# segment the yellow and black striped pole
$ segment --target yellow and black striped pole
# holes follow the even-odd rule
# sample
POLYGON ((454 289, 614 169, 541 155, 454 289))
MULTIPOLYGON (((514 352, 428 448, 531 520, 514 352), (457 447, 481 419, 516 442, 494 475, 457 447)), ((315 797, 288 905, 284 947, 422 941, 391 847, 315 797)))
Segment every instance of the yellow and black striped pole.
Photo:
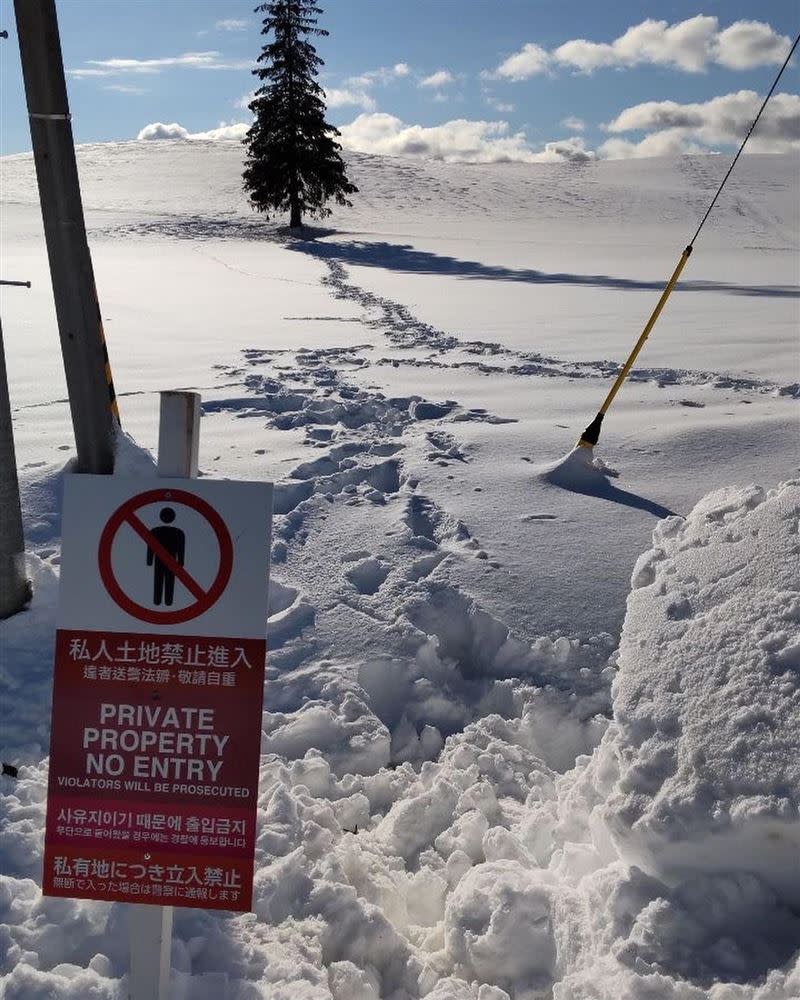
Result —
POLYGON ((95 285, 95 298, 97 309, 97 319, 102 347, 105 378, 108 389, 109 397, 109 403, 112 414, 118 427, 121 427, 121 422, 118 403, 115 390, 107 345, 97 291, 95 285))
POLYGON ((591 448, 598 443, 602 423, 604 416, 617 394, 660 315, 681 274, 684 267, 693 249, 691 244, 685 248, 677 265, 631 353, 616 378, 596 416, 584 431, 576 446, 591 448))
POLYGON ((688 259, 692 252, 694 244, 711 213, 746 144, 757 124, 784 71, 800 41, 800 34, 795 39, 787 54, 784 62, 718 188, 694 235, 684 250, 679 261, 641 335, 625 364, 620 371, 596 416, 583 432, 576 446, 592 449, 598 443, 603 419, 630 370, 672 292, 688 259))

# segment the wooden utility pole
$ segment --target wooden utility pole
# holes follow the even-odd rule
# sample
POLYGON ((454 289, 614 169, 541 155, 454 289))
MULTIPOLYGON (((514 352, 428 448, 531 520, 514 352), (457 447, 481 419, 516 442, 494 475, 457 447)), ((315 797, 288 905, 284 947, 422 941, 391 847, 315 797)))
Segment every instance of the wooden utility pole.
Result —
POLYGON ((115 435, 118 419, 91 259, 87 241, 54 0, 15 0, 14 4, 29 119, 52 282, 77 452, 77 471, 103 474, 113 472, 115 435))

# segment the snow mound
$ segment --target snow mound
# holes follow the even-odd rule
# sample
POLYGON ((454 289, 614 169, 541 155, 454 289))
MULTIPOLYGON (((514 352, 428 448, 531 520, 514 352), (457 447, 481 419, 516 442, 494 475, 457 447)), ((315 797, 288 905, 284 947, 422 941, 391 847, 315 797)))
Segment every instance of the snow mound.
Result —
POLYGON ((800 616, 799 568, 800 482, 790 482, 769 493, 757 486, 716 491, 701 501, 686 518, 667 518, 654 530, 654 547, 639 558, 634 569, 614 688, 613 750, 619 763, 619 778, 605 807, 607 825, 623 858, 672 884, 695 873, 734 871, 759 875, 787 904, 800 905, 800 616))
POLYGON ((552 877, 540 870, 526 870, 508 859, 478 865, 464 876, 449 899, 445 914, 445 951, 457 969, 464 969, 468 978, 514 989, 512 985, 522 979, 541 989, 550 989, 557 978, 557 951, 554 933, 553 908, 564 904, 552 877))
POLYGON ((564 457, 554 462, 540 466, 535 470, 538 477, 548 482, 581 492, 591 492, 591 488, 605 483, 608 479, 617 477, 617 471, 605 464, 601 459, 594 457, 592 449, 577 445, 564 457))

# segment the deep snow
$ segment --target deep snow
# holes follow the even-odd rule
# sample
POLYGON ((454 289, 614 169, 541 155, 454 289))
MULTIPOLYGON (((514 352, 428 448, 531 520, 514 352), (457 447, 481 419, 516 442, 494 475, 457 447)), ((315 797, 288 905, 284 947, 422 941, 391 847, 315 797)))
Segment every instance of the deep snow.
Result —
MULTIPOLYGON (((196 387, 203 393, 202 474, 277 482, 254 917, 177 910, 172 962, 176 997, 491 1000, 658 998, 783 1000, 800 995, 797 850, 798 486, 765 491, 797 468, 798 181, 796 156, 745 156, 635 370, 608 417, 590 470, 571 449, 633 342, 724 164, 716 157, 571 165, 446 165, 353 155, 357 205, 298 242, 250 215, 239 190, 240 149, 234 143, 133 143, 80 148, 79 160, 94 260, 124 424, 119 471, 152 476, 159 388, 196 387)), ((2 307, 35 600, 29 611, 0 626, 3 758, 21 764, 19 779, 0 778, 0 988, 8 998, 125 996, 126 907, 39 897, 52 645, 60 543, 60 484, 72 446, 30 156, 2 159, 3 275, 33 279, 32 292, 4 290, 2 307)))

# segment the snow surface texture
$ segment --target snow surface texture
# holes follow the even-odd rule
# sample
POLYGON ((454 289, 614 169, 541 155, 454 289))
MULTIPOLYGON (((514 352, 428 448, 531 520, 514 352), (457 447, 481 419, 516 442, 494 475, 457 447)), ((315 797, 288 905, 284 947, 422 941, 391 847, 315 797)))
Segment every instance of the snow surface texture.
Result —
MULTIPOLYGON (((86 215, 125 428, 151 448, 157 439, 155 392, 174 382, 203 392, 201 467, 204 475, 276 481, 255 916, 176 910, 172 960, 176 1000, 788 1000, 800 996, 793 812, 791 619, 774 649, 775 590, 796 552, 787 490, 731 490, 720 522, 707 519, 698 498, 721 483, 778 482, 797 464, 796 157, 744 157, 688 271, 605 426, 601 449, 569 453, 650 311, 673 259, 719 180, 720 158, 525 167, 415 163, 353 156, 354 180, 362 191, 354 210, 296 241, 248 213, 240 188, 241 149, 234 144, 123 143, 79 149, 86 215), (750 742, 730 760, 727 736, 735 729, 726 684, 764 713, 729 737, 750 742), (638 567, 620 653, 616 653, 633 566, 661 517, 655 551, 638 567), (692 570, 671 538, 702 538, 692 570), (752 515, 763 549, 735 524, 752 515)), ((35 881, 40 877, 53 629, 60 552, 60 484, 72 449, 30 156, 3 160, 3 267, 34 280, 25 298, 4 293, 3 314, 34 598, 30 611, 0 626, 2 757, 20 765, 20 777, 0 779, 0 992, 5 1000, 126 997, 127 912, 124 906, 41 899, 35 881)), ((118 470, 153 475, 153 459, 123 437, 118 470)))
POLYGON ((614 840, 625 859, 669 879, 687 878, 692 871, 748 870, 761 876, 788 905, 800 906, 800 518, 800 490, 795 483, 768 496, 757 486, 743 491, 721 490, 706 497, 686 520, 667 518, 654 531, 654 548, 639 559, 634 570, 614 692, 614 713, 619 733, 614 745, 620 764, 620 778, 606 810, 614 840))
MULTIPOLYGON (((376 722, 370 740, 356 723, 369 712, 355 694, 346 694, 340 716, 312 701, 266 738, 259 803, 254 917, 221 919, 204 911, 177 910, 173 960, 178 996, 353 998, 589 998, 650 997, 787 1000, 800 990, 797 900, 798 705, 800 482, 767 493, 757 487, 711 493, 685 518, 669 518, 654 530, 653 547, 636 563, 614 684, 614 718, 609 727, 594 717, 600 746, 560 774, 575 748, 557 750, 565 724, 576 727, 574 694, 557 696, 550 686, 523 689, 517 718, 488 712, 443 743, 433 726, 418 732, 405 717, 392 736, 376 722), (357 750, 347 739, 345 717, 359 734, 357 750), (397 761, 420 757, 437 757, 418 768, 397 761), (337 778, 330 763, 338 760, 350 772, 337 778)), ((45 762, 22 767, 18 780, 5 779, 0 849, 9 874, 0 881, 5 998, 125 996, 125 906, 41 899, 35 880, 40 862, 46 768, 45 762)), ((6 625, 11 665, 46 646, 54 592, 39 576, 33 611, 6 625)), ((418 680, 385 664, 358 677, 366 690, 388 683, 382 694, 400 712, 418 680)), ((421 680, 439 679, 455 668, 432 646, 423 646, 416 667, 421 680)), ((473 638, 490 668, 503 648, 486 622, 473 638)), ((374 586, 378 564, 356 576, 374 586)), ((275 606, 284 609, 292 595, 279 587, 275 606)), ((530 663, 554 665, 542 650, 530 663)))

